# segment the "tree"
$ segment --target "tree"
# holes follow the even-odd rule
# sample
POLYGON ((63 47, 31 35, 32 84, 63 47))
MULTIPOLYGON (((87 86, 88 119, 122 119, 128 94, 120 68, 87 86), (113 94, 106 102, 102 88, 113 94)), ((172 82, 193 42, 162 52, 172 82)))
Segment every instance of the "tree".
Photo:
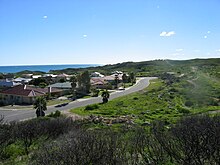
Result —
POLYGON ((83 72, 80 76, 80 77, 82 89, 84 92, 89 93, 91 85, 90 82, 90 76, 88 71, 83 72))
POLYGON ((95 87, 93 85, 90 89, 91 93, 92 93, 92 97, 98 97, 100 91, 95 87))
POLYGON ((62 78, 58 81, 61 83, 63 83, 67 81, 63 78, 62 78))
POLYGON ((135 75, 132 71, 129 75, 130 82, 132 83, 132 86, 135 81, 135 75))
POLYGON ((101 96, 103 97, 102 101, 103 99, 103 103, 107 103, 110 95, 108 91, 109 90, 104 90, 106 91, 103 91, 101 96))
POLYGON ((76 76, 72 76, 70 79, 72 89, 73 99, 77 98, 76 97, 76 92, 77 80, 76 76))
POLYGON ((118 88, 119 78, 117 74, 115 74, 115 88, 117 89, 118 88))
POLYGON ((127 75, 125 73, 122 75, 122 79, 124 87, 125 89, 125 84, 127 81, 127 75))
POLYGON ((48 85, 44 82, 41 82, 39 85, 39 87, 44 88, 48 85))
POLYGON ((43 83, 47 85, 50 83, 44 78, 40 77, 36 79, 34 79, 28 84, 33 84, 35 86, 40 86, 40 84, 44 84, 43 83))
POLYGON ((36 109, 36 113, 37 117, 45 116, 45 112, 43 111, 47 110, 47 103, 45 98, 43 97, 37 97, 35 102, 34 105, 34 109, 36 109))

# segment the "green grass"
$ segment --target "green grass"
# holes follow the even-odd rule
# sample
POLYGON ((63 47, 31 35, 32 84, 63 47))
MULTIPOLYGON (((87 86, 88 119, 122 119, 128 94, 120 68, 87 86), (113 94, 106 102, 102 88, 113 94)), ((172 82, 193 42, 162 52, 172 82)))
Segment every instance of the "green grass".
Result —
MULTIPOLYGON (((151 121, 156 119, 160 119, 171 120, 174 118, 178 117, 180 114, 175 108, 171 109, 168 108, 169 104, 163 100, 158 99, 158 95, 163 88, 165 88, 165 87, 162 81, 157 79, 152 81, 151 82, 150 86, 144 90, 136 93, 121 97, 108 102, 107 104, 99 104, 99 108, 89 111, 91 110, 85 110, 85 107, 77 108, 70 111, 72 112, 81 115, 85 116, 86 115, 98 115, 108 117, 110 118, 115 117, 129 115, 133 115, 135 119, 142 120, 138 123, 142 123, 146 121, 151 121)), ((178 100, 176 100, 176 105, 178 102, 178 100)))
MULTIPOLYGON (((186 99, 184 93, 189 93, 193 88, 186 88, 184 83, 188 83, 184 80, 173 84, 169 86, 165 84, 161 79, 157 79, 150 82, 152 83, 145 89, 141 91, 118 98, 108 102, 107 104, 99 104, 97 107, 99 108, 94 108, 91 110, 85 110, 85 107, 76 108, 71 110, 71 112, 84 116, 92 115, 101 116, 109 118, 113 118, 121 116, 125 116, 127 115, 132 116, 135 123, 140 124, 146 122, 150 122, 154 120, 162 120, 169 124, 170 123, 175 123, 177 119, 183 116, 193 114, 199 114, 220 109, 219 106, 210 106, 212 105, 186 107, 185 104, 186 99)), ((193 104, 196 99, 192 97, 193 104)), ((208 88, 206 92, 211 91, 208 88)))
POLYGON ((55 99, 53 100, 48 100, 47 102, 47 106, 57 105, 60 104, 64 103, 68 103, 71 101, 69 100, 61 100, 55 99))

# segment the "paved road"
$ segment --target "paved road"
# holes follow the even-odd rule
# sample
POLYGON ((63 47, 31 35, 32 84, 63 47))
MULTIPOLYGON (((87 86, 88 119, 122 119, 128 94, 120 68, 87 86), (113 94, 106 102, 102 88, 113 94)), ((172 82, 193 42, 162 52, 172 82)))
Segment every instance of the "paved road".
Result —
MULTIPOLYGON (((0 115, 3 115, 6 122, 16 121, 23 120, 31 118, 33 118, 36 116, 35 112, 36 111, 32 109, 28 110, 6 110, 0 109, 0 115)), ((46 114, 48 114, 57 110, 62 111, 67 111, 71 109, 79 107, 84 106, 91 104, 103 102, 101 97, 93 97, 95 98, 81 99, 77 100, 72 102, 65 106, 57 108, 53 106, 48 107, 46 114)), ((125 90, 117 91, 110 94, 110 100, 122 96, 135 92, 139 91, 145 88, 149 85, 149 80, 155 79, 155 77, 148 77, 144 78, 141 78, 136 84, 129 88, 125 90)))

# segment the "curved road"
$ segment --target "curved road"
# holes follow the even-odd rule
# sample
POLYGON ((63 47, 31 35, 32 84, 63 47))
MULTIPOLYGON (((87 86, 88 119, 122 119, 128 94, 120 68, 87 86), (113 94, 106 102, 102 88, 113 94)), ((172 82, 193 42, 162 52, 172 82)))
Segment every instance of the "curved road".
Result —
MULTIPOLYGON (((31 109, 27 110, 6 110, 0 109, 0 115, 4 116, 4 120, 5 122, 18 121, 36 117, 35 110, 31 109)), ((68 104, 68 105, 61 107, 57 108, 53 106, 49 106, 46 112, 46 114, 48 114, 57 110, 62 111, 67 111, 74 108, 85 106, 91 104, 97 103, 101 103, 102 102, 102 98, 100 96, 98 97, 91 98, 85 99, 79 99, 68 104)), ((150 84, 149 80, 155 79, 157 77, 144 77, 146 78, 141 78, 136 84, 131 87, 124 90, 114 92, 110 94, 110 96, 109 100, 135 92, 139 91, 145 88, 150 84)))

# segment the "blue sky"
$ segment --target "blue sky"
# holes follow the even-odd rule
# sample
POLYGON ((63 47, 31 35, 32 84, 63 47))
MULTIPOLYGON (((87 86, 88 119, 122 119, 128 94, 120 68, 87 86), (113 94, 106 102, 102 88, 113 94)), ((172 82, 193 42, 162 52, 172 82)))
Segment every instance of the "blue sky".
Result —
POLYGON ((177 59, 208 58, 220 57, 220 0, 34 0, 0 0, 0 65, 49 64, 109 64, 130 61, 144 61, 156 59, 177 59))

